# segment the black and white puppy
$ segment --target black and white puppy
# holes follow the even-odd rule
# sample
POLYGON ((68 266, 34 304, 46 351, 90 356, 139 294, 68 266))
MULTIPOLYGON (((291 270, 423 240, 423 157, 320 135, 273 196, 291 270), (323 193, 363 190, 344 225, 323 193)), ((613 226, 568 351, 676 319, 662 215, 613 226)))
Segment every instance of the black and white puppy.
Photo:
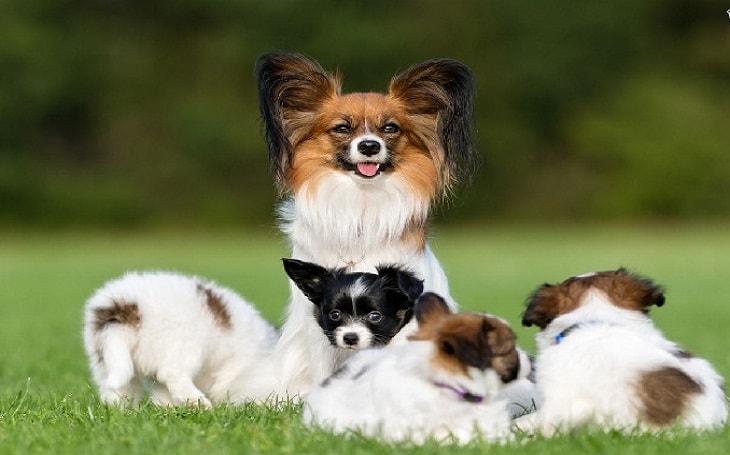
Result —
POLYGON ((415 277, 411 272, 395 266, 377 266, 377 273, 367 273, 363 272, 347 273, 345 268, 328 269, 312 263, 291 259, 283 259, 285 271, 296 285, 313 304, 312 311, 315 319, 332 346, 349 351, 353 351, 375 346, 386 345, 412 317, 414 302, 423 290, 423 281, 415 277))

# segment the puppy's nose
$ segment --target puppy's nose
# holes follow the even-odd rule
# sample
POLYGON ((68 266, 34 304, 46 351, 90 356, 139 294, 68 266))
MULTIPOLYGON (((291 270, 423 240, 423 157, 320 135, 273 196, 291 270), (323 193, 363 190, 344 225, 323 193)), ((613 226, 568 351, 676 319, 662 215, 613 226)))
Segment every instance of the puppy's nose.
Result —
POLYGON ((381 148, 380 143, 374 140, 364 140, 358 143, 357 150, 364 155, 369 157, 375 155, 379 153, 381 148))
POLYGON ((352 346, 357 344, 359 340, 359 338, 357 334, 352 332, 344 334, 343 339, 344 343, 349 346, 352 346))

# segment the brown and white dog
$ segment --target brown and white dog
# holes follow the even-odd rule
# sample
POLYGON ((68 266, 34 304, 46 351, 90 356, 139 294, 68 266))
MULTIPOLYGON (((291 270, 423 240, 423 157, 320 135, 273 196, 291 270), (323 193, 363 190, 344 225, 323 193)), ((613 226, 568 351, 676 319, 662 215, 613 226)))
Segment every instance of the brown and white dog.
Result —
MULTIPOLYGON (((436 59, 419 64, 394 77, 387 93, 341 93, 341 77, 327 72, 316 62, 299 54, 279 53, 262 55, 256 65, 261 112, 268 145, 271 169, 283 200, 279 208, 283 232, 289 237, 293 257, 330 269, 344 267, 349 271, 374 273, 378 264, 405 264, 423 281, 425 289, 440 293, 452 304, 444 271, 427 244, 427 227, 432 206, 439 199, 445 198, 456 185, 467 180, 475 162, 471 144, 473 77, 467 66, 451 59, 436 59)), ((279 343, 276 348, 281 380, 280 393, 303 394, 331 373, 337 366, 334 350, 312 316, 312 305, 295 284, 291 283, 291 300, 279 343)), ((402 340, 415 329, 410 323, 394 340, 402 340)))
POLYGON ((254 307, 234 291, 202 278, 170 272, 152 272, 131 272, 107 282, 88 299, 84 312, 84 342, 93 378, 98 387, 101 401, 111 404, 136 404, 145 397, 145 382, 151 382, 150 398, 154 403, 164 405, 199 405, 208 407, 215 403, 237 403, 266 400, 274 391, 273 365, 270 358, 278 334, 254 307))
POLYGON ((669 428, 675 425, 698 429, 708 429, 722 425, 727 420, 728 410, 722 379, 707 361, 689 354, 675 343, 666 339, 649 318, 649 306, 663 306, 665 298, 661 288, 648 279, 637 276, 622 269, 592 273, 570 278, 557 285, 546 284, 537 289, 528 301, 522 325, 540 327, 537 337, 536 381, 541 400, 538 411, 519 420, 520 428, 548 435, 586 425, 604 429, 639 430, 653 430, 669 428))
POLYGON ((304 418, 306 423, 318 425, 338 433, 354 430, 390 441, 408 440, 419 443, 427 439, 448 440, 453 437, 460 444, 480 437, 487 441, 500 441, 511 437, 511 421, 508 398, 502 394, 509 386, 529 373, 530 363, 526 354, 517 347, 514 334, 505 321, 493 316, 474 313, 453 313, 443 299, 432 293, 424 293, 415 304, 415 314, 420 328, 408 343, 361 351, 348 359, 341 368, 308 395, 305 403, 304 418))

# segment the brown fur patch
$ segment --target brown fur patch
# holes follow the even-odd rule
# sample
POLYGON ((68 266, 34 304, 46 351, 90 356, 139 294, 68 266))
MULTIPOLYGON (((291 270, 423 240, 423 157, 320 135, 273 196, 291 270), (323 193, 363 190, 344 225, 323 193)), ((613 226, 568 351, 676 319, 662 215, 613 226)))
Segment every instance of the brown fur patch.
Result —
POLYGON ((128 302, 123 300, 112 300, 112 307, 100 308, 94 309, 94 314, 95 318, 94 327, 97 332, 101 331, 107 326, 111 324, 126 324, 135 327, 139 326, 141 319, 137 304, 132 302, 128 302))
POLYGON ((641 413, 643 419, 656 426, 667 426, 673 424, 684 412, 688 402, 691 397, 702 392, 702 387, 684 372, 674 367, 665 367, 644 373, 640 378, 636 388, 637 394, 643 406, 641 413))
POLYGON ((605 271, 586 276, 570 278, 557 285, 546 284, 537 289, 528 300, 527 308, 523 315, 523 325, 527 326, 536 325, 543 329, 557 316, 571 312, 581 305, 586 292, 590 289, 596 289, 606 294, 612 304, 620 308, 648 313, 648 307, 652 305, 662 306, 664 302, 664 296, 661 289, 648 279, 634 275, 622 268, 615 271, 605 271))
POLYGON ((347 149, 353 139, 368 132, 379 136, 385 143, 390 153, 395 172, 399 173, 421 199, 430 200, 436 195, 439 184, 439 174, 431 152, 426 146, 401 107, 384 95, 373 93, 355 93, 331 97, 323 101, 317 114, 316 120, 310 123, 307 132, 291 138, 295 151, 287 179, 293 191, 297 194, 306 183, 308 191, 316 191, 318 182, 330 172, 339 171, 337 160, 338 154, 347 149), (395 134, 387 134, 380 132, 380 128, 389 123, 396 123, 401 130, 395 134), (340 133, 333 131, 334 126, 344 123, 350 126, 350 133, 340 133))
POLYGON ((511 381, 517 376, 519 369, 519 357, 516 347, 516 338, 511 328, 499 319, 475 313, 452 313, 441 298, 432 293, 425 293, 416 304, 416 317, 419 323, 419 330, 410 338, 414 340, 431 340, 437 348, 431 362, 438 368, 467 376, 469 366, 484 370, 490 368, 495 370, 505 382, 511 381))
POLYGON ((204 293, 206 304, 218 325, 225 329, 229 329, 232 327, 230 315, 222 297, 211 289, 199 283, 197 286, 199 292, 204 293))

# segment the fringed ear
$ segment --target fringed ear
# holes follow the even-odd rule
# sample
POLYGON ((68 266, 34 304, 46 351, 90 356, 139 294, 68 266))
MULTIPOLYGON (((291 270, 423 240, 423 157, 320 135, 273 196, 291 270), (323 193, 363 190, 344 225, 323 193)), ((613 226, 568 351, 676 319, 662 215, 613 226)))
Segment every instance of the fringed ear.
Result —
POLYGON ((332 271, 315 264, 293 259, 287 259, 282 259, 286 273, 295 284, 311 302, 317 306, 321 306, 323 300, 324 290, 327 284, 334 276, 332 271))
POLYGON ((423 340, 432 339, 441 320, 446 317, 452 314, 452 312, 445 300, 440 296, 431 292, 425 292, 416 301, 414 309, 415 316, 418 323, 418 332, 409 338, 415 340, 423 340))
POLYGON ((467 183, 476 167, 478 160, 472 146, 472 106, 475 87, 473 76, 469 68, 457 61, 449 59, 433 59, 412 67, 392 80, 390 86, 390 96, 399 101, 406 110, 420 138, 428 147, 435 162, 440 170, 440 180, 439 185, 442 196, 446 197, 456 183, 467 183))
POLYGON ((522 321, 523 326, 528 327, 535 325, 543 330, 558 314, 560 303, 560 290, 558 286, 544 284, 535 291, 528 299, 526 303, 527 308, 523 314, 522 321))
POLYGON ((615 272, 613 279, 614 283, 613 290, 620 301, 625 302, 624 306, 641 311, 648 312, 648 308, 653 305, 660 307, 664 305, 665 301, 664 290, 649 279, 636 274, 632 274, 626 268, 622 267, 615 272))
POLYGON ((291 163, 293 151, 298 141, 304 137, 312 124, 319 107, 326 99, 337 96, 341 90, 339 78, 328 73, 315 61, 297 53, 272 53, 263 55, 256 61, 255 72, 258 86, 260 110, 265 129, 265 135, 269 151, 270 168, 280 192, 284 193, 287 189, 286 177, 291 163))
POLYGON ((423 293, 423 280, 418 279, 410 272, 395 266, 381 266, 377 268, 378 275, 385 281, 386 288, 390 288, 406 296, 410 302, 414 302, 423 293))

